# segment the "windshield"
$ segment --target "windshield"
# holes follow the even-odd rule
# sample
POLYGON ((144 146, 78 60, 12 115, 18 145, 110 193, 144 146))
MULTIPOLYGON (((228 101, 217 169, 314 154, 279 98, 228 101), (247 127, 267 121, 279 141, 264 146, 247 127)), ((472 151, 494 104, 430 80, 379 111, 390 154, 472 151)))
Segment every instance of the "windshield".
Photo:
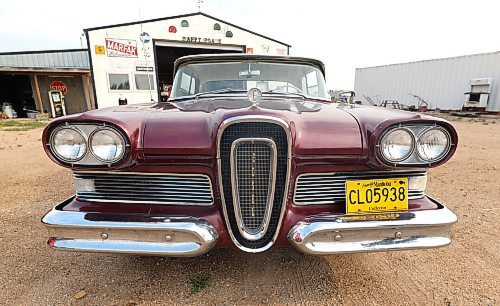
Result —
POLYGON ((330 99, 325 89, 325 83, 323 75, 319 69, 314 66, 303 64, 286 64, 271 62, 239 61, 237 62, 199 63, 187 64, 183 66, 177 71, 174 82, 171 97, 176 98, 201 94, 205 93, 222 94, 228 93, 244 95, 249 88, 258 88, 264 93, 300 94, 308 97, 324 99, 330 99))

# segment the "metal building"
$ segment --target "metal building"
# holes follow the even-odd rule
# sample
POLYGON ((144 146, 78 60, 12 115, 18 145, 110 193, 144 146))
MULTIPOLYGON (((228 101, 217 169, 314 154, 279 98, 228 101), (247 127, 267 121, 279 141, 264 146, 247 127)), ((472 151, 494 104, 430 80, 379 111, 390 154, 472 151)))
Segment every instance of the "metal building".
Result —
POLYGON ((19 117, 26 117, 29 111, 36 111, 40 113, 51 113, 51 107, 49 96, 49 90, 60 90, 64 96, 66 114, 72 114, 86 111, 92 108, 93 98, 88 53, 87 49, 73 49, 69 50, 55 50, 20 52, 12 52, 0 53, 0 106, 4 103, 10 103, 19 117))
POLYGON ((357 97, 364 104, 368 104, 368 98, 379 103, 385 100, 397 100, 400 104, 411 105, 418 105, 418 100, 413 96, 419 96, 428 103, 428 109, 453 110, 472 109, 481 111, 500 112, 500 52, 487 53, 396 64, 356 69, 354 87, 357 97))

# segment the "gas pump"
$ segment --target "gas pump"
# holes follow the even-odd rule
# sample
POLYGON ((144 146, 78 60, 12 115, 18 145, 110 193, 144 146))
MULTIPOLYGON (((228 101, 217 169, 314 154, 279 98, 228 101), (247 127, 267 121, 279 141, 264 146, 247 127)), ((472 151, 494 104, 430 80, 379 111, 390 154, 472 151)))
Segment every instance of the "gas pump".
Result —
POLYGON ((160 96, 161 102, 166 102, 170 96, 171 90, 172 90, 172 86, 167 84, 163 82, 161 82, 160 87, 160 96))
POLYGON ((64 97, 61 92, 61 91, 56 90, 52 90, 48 92, 51 107, 52 117, 55 118, 63 116, 67 115, 66 114, 65 104, 64 97))

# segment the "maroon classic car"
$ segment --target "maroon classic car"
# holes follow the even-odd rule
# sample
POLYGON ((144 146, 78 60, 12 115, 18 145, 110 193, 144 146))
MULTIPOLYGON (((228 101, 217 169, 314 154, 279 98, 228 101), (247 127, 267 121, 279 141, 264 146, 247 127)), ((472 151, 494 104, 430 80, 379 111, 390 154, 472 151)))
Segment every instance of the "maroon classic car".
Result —
POLYGON ((76 195, 62 202, 44 216, 42 221, 48 230, 48 244, 55 249, 171 256, 196 256, 215 248, 234 248, 253 253, 265 251, 272 247, 292 246, 305 253, 318 255, 440 247, 450 244, 450 228, 457 218, 448 208, 426 194, 427 170, 447 162, 457 149, 457 132, 447 121, 416 113, 341 103, 332 103, 325 89, 324 64, 311 58, 241 55, 203 55, 183 57, 175 62, 175 80, 168 102, 113 107, 55 119, 43 132, 43 145, 48 156, 56 163, 73 170, 76 195))

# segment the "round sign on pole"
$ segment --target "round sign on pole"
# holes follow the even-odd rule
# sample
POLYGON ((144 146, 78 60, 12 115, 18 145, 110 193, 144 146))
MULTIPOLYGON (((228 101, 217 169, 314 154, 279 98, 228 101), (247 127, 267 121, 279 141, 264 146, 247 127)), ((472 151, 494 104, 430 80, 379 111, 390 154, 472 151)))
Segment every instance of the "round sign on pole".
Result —
POLYGON ((146 32, 141 32, 140 35, 140 40, 144 43, 148 43, 152 40, 151 39, 150 35, 146 32))
POLYGON ((68 88, 64 82, 60 81, 54 81, 52 82, 51 82, 49 87, 51 91, 52 90, 56 90, 61 92, 63 94, 61 95, 66 95, 67 91, 68 93, 68 88))

